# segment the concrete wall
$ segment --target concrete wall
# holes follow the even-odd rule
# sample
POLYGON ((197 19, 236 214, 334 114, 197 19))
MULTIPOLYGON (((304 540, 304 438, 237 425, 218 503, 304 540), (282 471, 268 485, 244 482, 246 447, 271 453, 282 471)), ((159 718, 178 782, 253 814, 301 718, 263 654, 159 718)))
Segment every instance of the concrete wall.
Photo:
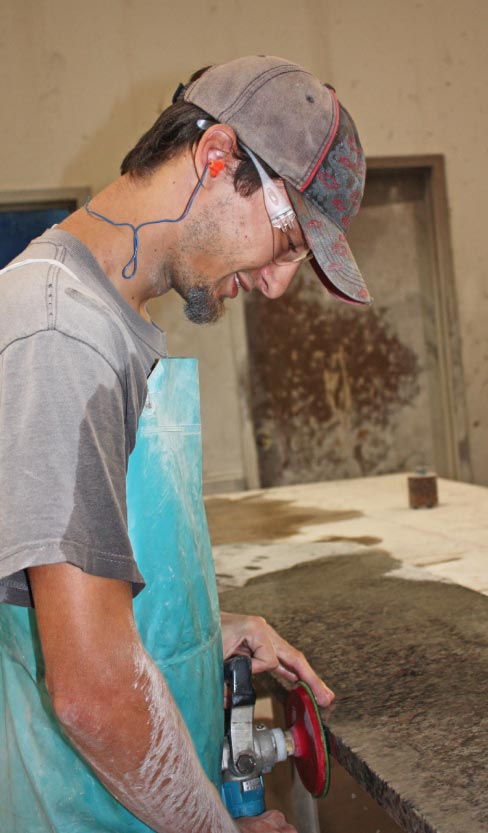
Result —
MULTIPOLYGON (((473 467, 476 482, 488 484, 488 417, 484 406, 488 381, 488 341, 484 330, 488 312, 488 290, 485 286, 488 257, 488 235, 485 231, 488 117, 485 85, 488 6, 481 0, 415 0, 352 0, 339 6, 329 0, 225 0, 167 2, 163 0, 87 0, 82 4, 59 0, 0 0, 0 71, 2 95, 2 128, 0 162, 0 188, 7 189, 87 185, 95 192, 116 175, 120 157, 169 101, 175 86, 197 67, 249 53, 274 53, 302 63, 334 85, 359 126, 366 153, 370 156, 439 153, 446 156, 454 258, 462 338, 473 467)), ((181 322, 179 299, 159 300, 154 312, 168 330, 171 353, 201 357, 205 432, 205 477, 209 484, 239 485, 246 478, 237 380, 235 334, 241 326, 238 306, 217 326, 204 331, 181 322)))

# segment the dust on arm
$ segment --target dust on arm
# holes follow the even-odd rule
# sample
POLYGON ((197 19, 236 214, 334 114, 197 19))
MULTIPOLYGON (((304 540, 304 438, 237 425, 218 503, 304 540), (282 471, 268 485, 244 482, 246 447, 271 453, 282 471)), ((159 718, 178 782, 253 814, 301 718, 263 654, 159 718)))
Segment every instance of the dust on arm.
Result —
POLYGON ((236 827, 224 807, 217 792, 203 772, 184 723, 163 677, 142 646, 132 615, 132 598, 130 588, 126 582, 89 575, 69 564, 57 564, 29 569, 46 669, 46 682, 58 718, 70 739, 113 795, 129 810, 157 833, 235 833, 236 827))

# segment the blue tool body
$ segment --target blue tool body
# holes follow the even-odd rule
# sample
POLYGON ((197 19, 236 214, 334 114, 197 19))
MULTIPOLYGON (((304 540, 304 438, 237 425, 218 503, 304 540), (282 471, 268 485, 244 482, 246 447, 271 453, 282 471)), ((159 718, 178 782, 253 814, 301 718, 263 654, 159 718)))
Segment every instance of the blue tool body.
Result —
POLYGON ((222 788, 222 795, 224 803, 230 815, 234 818, 259 815, 265 812, 264 787, 264 783, 262 775, 247 781, 241 781, 237 780, 224 782, 222 788))

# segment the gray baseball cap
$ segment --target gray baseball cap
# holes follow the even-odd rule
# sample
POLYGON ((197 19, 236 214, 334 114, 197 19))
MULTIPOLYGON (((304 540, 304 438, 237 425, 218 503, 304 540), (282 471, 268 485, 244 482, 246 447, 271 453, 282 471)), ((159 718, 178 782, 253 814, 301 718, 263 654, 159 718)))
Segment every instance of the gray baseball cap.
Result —
POLYGON ((199 107, 219 122, 231 125, 239 139, 264 161, 282 178, 301 227, 314 256, 311 262, 318 276, 329 292, 347 302, 357 304, 370 304, 372 300, 346 239, 350 222, 359 209, 363 193, 366 170, 364 155, 354 122, 338 100, 332 87, 321 82, 305 69, 281 58, 270 56, 249 56, 211 67, 184 89, 183 98, 199 107))

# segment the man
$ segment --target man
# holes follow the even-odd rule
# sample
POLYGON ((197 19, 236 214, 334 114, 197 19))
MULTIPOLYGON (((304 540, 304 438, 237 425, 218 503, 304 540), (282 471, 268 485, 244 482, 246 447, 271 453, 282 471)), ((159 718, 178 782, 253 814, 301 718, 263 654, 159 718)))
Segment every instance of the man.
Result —
POLYGON ((302 260, 309 258, 329 291, 351 303, 370 303, 369 295, 345 240, 345 231, 360 202, 364 181, 364 160, 354 125, 331 89, 297 66, 273 57, 242 58, 198 73, 123 161, 122 176, 59 226, 36 240, 0 276, 2 387, 0 406, 1 549, 0 570, 1 701, 3 726, 0 753, 0 811, 4 833, 142 831, 218 833, 237 830, 259 833, 294 830, 278 812, 232 822, 218 793, 222 730, 222 660, 234 654, 250 654, 254 671, 272 669, 287 679, 309 682, 320 705, 327 706, 334 697, 303 657, 261 619, 219 613, 200 488, 198 397, 194 360, 167 359, 164 335, 150 322, 145 302, 174 288, 186 301, 186 315, 197 323, 213 322, 222 314, 225 300, 255 288, 273 300, 285 291, 302 260))

